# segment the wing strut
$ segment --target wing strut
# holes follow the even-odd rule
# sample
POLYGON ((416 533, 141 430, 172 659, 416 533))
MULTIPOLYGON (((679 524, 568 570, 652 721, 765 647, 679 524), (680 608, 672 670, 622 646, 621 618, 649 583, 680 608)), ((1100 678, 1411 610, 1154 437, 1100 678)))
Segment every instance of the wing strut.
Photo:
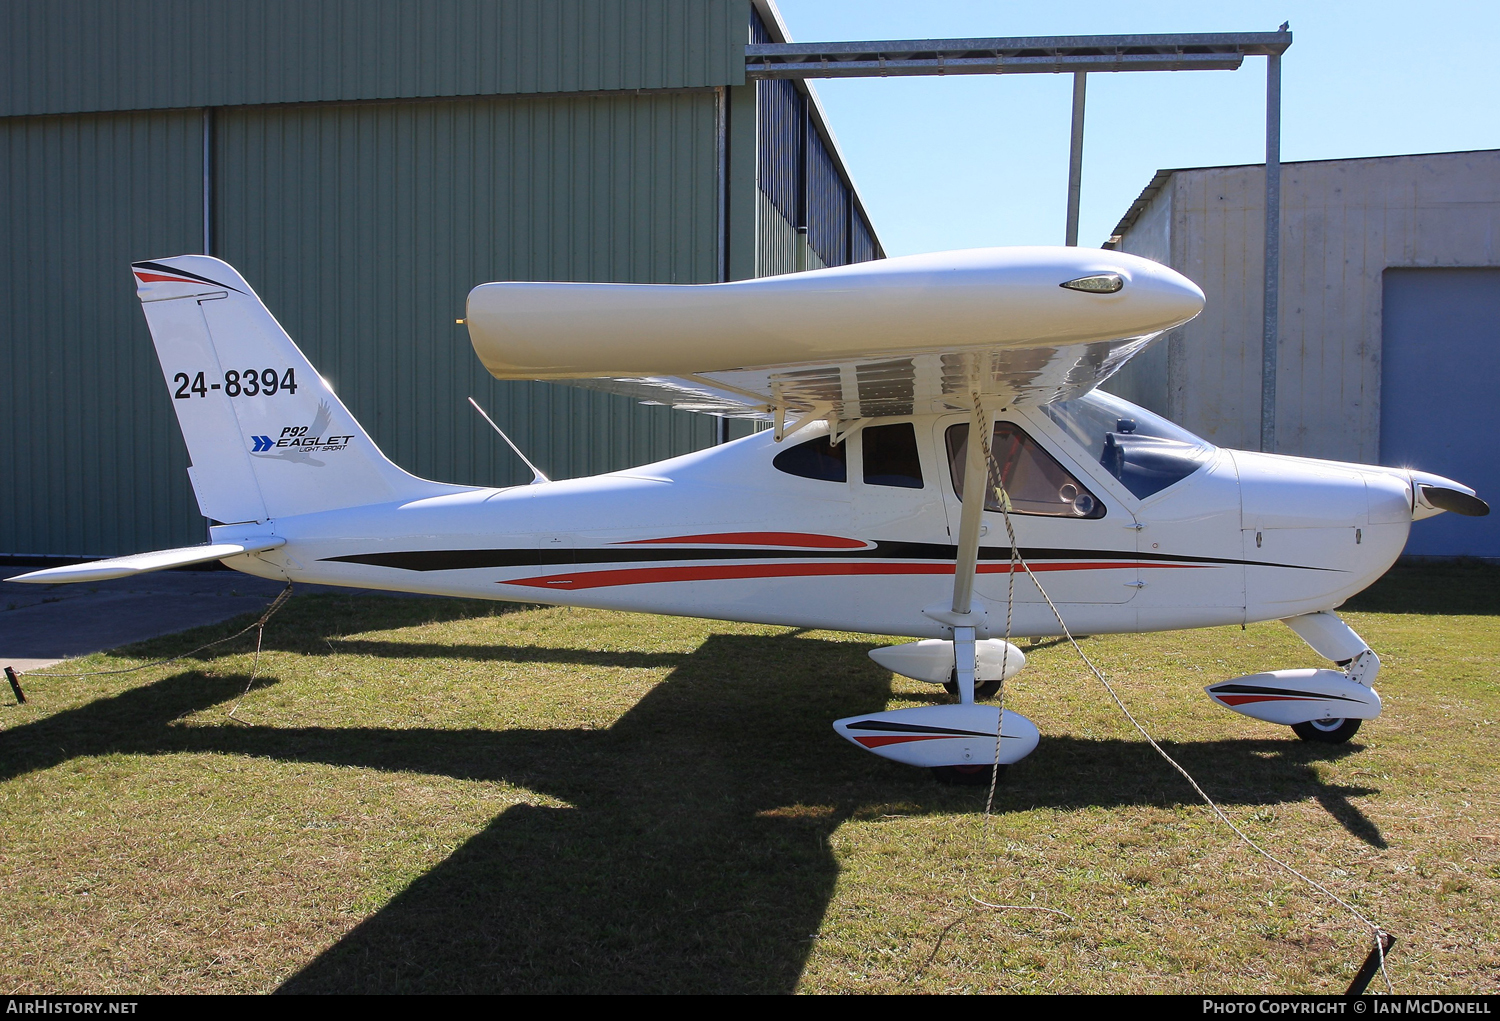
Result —
POLYGON ((505 442, 533 473, 532 485, 552 481, 532 463, 520 449, 471 396, 467 399, 473 407, 500 436, 505 442))
POLYGON ((976 666, 976 628, 973 622, 972 606, 983 511, 988 491, 989 473, 985 455, 987 444, 981 440, 991 428, 991 418, 975 393, 965 460, 965 477, 955 568, 952 608, 956 679, 961 704, 973 704, 976 666))

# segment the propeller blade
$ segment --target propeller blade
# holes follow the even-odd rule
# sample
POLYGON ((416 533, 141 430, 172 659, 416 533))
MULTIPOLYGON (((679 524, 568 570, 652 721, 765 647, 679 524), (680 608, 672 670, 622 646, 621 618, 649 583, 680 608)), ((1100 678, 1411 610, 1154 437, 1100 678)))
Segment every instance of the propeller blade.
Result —
POLYGON ((1490 507, 1485 501, 1477 497, 1457 490, 1423 484, 1420 488, 1423 500, 1432 506, 1442 510, 1466 516, 1482 517, 1490 514, 1490 507))

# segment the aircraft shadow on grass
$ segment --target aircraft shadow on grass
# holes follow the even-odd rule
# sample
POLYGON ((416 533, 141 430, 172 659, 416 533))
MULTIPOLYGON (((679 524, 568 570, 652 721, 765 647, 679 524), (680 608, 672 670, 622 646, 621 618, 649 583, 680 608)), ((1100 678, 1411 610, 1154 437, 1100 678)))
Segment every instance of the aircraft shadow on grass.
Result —
MULTIPOLYGON (((677 655, 672 673, 606 730, 468 730, 175 725, 174 720, 237 698, 246 679, 186 672, 0 734, 0 779, 9 779, 78 757, 114 753, 215 752, 512 783, 557 797, 573 808, 513 806, 288 980, 282 990, 390 992, 785 992, 796 987, 840 871, 829 842, 838 825, 857 814, 981 811, 984 791, 937 787, 926 773, 872 758, 845 744, 828 726, 832 718, 884 708, 890 677, 843 645, 781 637, 716 636, 692 654, 677 655)), ((998 810, 1181 803, 1194 797, 1141 742, 1050 737, 1011 772, 997 794, 998 810)), ((1378 829, 1348 800, 1371 790, 1324 785, 1312 764, 1356 750, 1278 739, 1186 742, 1169 747, 1221 802, 1242 807, 1317 799, 1355 836, 1383 848, 1378 829)), ((490 658, 575 661, 580 652, 499 647, 490 658)), ((590 663, 640 666, 640 653, 588 653, 590 663)))

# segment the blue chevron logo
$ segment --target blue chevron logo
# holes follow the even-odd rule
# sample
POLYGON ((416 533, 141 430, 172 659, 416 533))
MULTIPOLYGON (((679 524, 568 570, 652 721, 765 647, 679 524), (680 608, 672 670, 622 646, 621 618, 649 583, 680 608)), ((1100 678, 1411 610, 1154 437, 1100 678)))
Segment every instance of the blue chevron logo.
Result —
POLYGON ((252 452, 257 453, 270 449, 275 445, 269 436, 252 436, 255 445, 252 452))

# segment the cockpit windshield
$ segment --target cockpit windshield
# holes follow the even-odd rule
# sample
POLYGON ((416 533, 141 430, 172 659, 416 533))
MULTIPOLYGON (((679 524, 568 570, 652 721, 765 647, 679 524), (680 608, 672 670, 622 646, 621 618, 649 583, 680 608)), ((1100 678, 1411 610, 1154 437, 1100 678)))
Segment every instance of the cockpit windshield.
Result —
POLYGON ((1136 497, 1144 499, 1188 477, 1211 458, 1216 448, 1205 440, 1162 417, 1111 394, 1095 390, 1078 399, 1044 405, 1042 410, 1065 432, 1093 456, 1136 497))

